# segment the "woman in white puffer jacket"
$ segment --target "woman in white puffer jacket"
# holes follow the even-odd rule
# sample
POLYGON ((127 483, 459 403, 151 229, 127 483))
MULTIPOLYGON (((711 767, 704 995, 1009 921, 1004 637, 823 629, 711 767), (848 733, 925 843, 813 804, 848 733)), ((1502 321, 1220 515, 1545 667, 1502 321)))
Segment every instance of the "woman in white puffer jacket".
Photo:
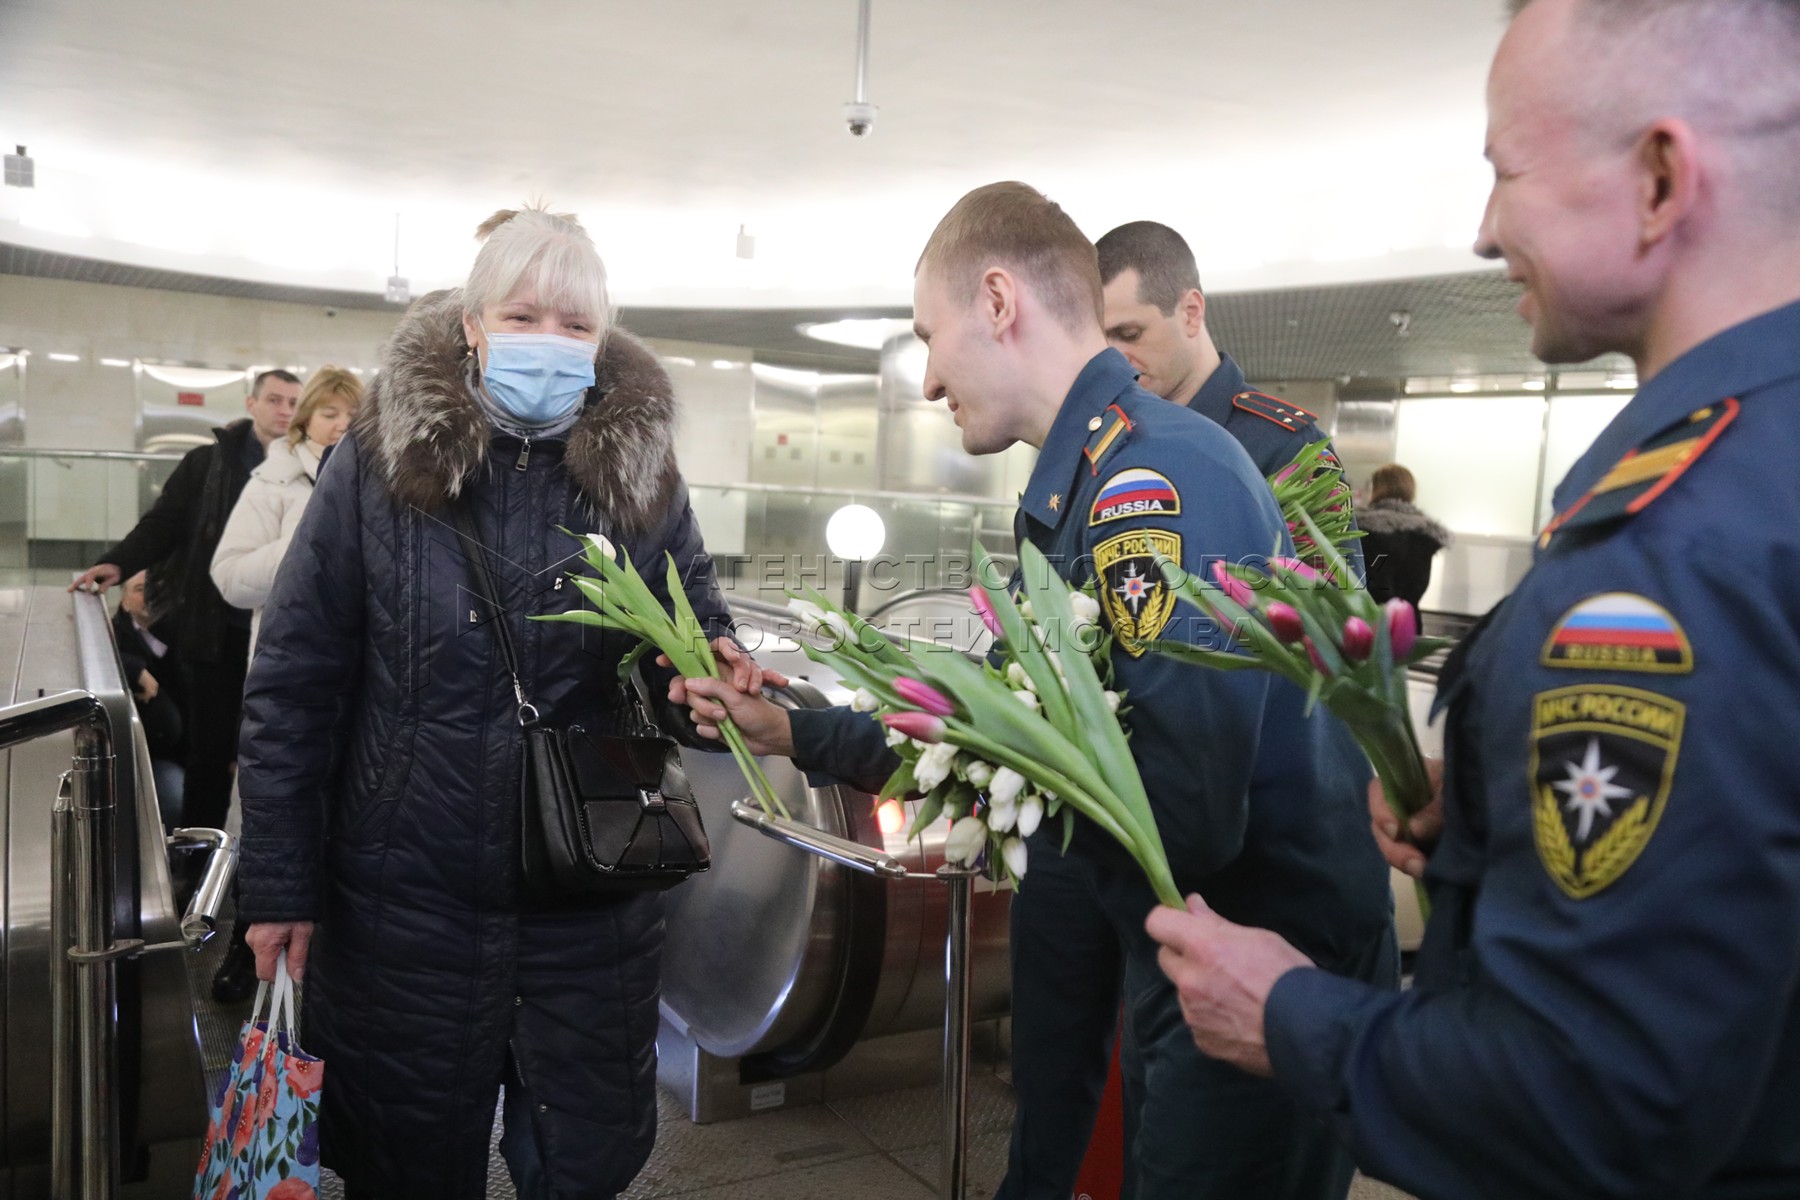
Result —
POLYGON ((263 607, 273 587, 276 571, 311 495, 325 452, 343 436, 362 397, 362 382, 350 371, 334 366, 322 366, 308 379, 287 436, 269 444, 264 462, 253 471, 223 530, 210 570, 213 581, 228 604, 253 610, 252 653, 263 607))

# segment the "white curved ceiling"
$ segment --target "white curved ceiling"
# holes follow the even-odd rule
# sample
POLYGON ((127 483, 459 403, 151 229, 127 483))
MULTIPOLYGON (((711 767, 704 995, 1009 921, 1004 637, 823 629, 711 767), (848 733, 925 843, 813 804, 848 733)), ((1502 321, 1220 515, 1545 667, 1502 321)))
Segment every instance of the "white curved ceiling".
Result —
POLYGON ((1263 0, 1255 4, 1033 0, 875 0, 870 97, 882 110, 871 137, 851 139, 839 113, 851 90, 856 0, 661 0, 633 3, 562 0, 180 0, 6 0, 0 7, 0 145, 26 144, 38 167, 37 190, 0 189, 0 241, 148 266, 310 286, 379 291, 392 266, 394 213, 401 214, 400 269, 416 290, 462 277, 480 216, 537 195, 579 212, 596 234, 624 303, 744 306, 907 303, 915 253, 941 212, 971 185, 1020 177, 1057 196, 1093 236, 1124 219, 1161 218, 1189 234, 1210 285, 1220 291, 1465 270, 1488 175, 1481 159, 1483 78, 1501 27, 1498 0, 1263 0), (758 239, 754 261, 735 257, 739 224, 758 239))

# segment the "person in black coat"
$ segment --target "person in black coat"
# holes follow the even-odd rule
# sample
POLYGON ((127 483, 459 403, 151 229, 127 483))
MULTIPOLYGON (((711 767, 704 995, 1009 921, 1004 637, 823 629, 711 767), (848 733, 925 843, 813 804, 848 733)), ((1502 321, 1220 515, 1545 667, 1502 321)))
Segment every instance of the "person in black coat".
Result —
POLYGON ((186 672, 186 775, 182 825, 222 828, 229 809, 243 686, 247 663, 251 613, 226 604, 210 578, 210 564, 230 512, 270 441, 286 434, 301 391, 297 377, 283 369, 259 373, 245 404, 250 417, 213 430, 214 442, 188 452, 170 475, 155 503, 130 532, 69 587, 106 589, 149 568, 147 602, 172 626, 186 672))
POLYGON ((111 620, 126 683, 131 692, 146 739, 165 831, 179 822, 184 782, 183 762, 185 746, 183 714, 184 687, 180 658, 169 622, 157 622, 145 599, 146 575, 141 571, 124 582, 119 606, 111 620))
POLYGON ((581 594, 562 577, 582 564, 570 532, 602 534, 627 552, 661 596, 666 552, 675 558, 696 613, 744 686, 761 686, 749 657, 725 637, 730 621, 672 452, 676 413, 669 380, 648 349, 608 322, 603 265, 574 220, 530 209, 495 216, 466 288, 423 296, 400 321, 350 433, 336 447, 276 574, 247 687, 239 785, 244 814, 240 909, 264 979, 285 945, 293 973, 305 972, 307 1048, 329 1064, 320 1124, 322 1161, 344 1177, 348 1196, 482 1198, 497 1094, 505 1083, 504 1154, 521 1197, 605 1198, 625 1189, 647 1158, 655 1136, 654 1068, 662 904, 660 893, 630 892, 549 907, 522 897, 519 837, 523 741, 513 689, 492 629, 470 619, 474 579, 453 527, 458 507, 469 513, 487 551, 528 694, 548 725, 618 728, 618 667, 634 638, 530 617, 581 608, 581 594))
POLYGON ((1357 519, 1365 534, 1361 547, 1366 569, 1366 585, 1373 599, 1382 604, 1397 596, 1417 607, 1430 582, 1434 554, 1452 543, 1452 533, 1412 504, 1417 490, 1412 473, 1400 464, 1389 464, 1377 469, 1372 478, 1369 502, 1357 509, 1357 519))

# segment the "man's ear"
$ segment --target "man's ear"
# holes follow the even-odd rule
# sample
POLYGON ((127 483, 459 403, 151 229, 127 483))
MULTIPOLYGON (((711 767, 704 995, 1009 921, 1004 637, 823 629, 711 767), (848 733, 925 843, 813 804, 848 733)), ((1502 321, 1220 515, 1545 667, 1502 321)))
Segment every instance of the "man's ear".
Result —
POLYGON ((1018 319, 1019 297, 1018 280, 1004 267, 990 267, 983 273, 978 292, 979 310, 983 321, 989 324, 993 337, 998 340, 1014 327, 1018 319))
POLYGON ((1674 117, 1656 121, 1639 139, 1634 156, 1637 175, 1637 210, 1640 248, 1646 250, 1665 241, 1698 204, 1701 175, 1697 138, 1688 123, 1674 117))
POLYGON ((1197 288, 1188 290, 1181 299, 1178 311, 1184 335, 1190 339, 1198 337, 1204 328, 1206 302, 1203 293, 1197 288))

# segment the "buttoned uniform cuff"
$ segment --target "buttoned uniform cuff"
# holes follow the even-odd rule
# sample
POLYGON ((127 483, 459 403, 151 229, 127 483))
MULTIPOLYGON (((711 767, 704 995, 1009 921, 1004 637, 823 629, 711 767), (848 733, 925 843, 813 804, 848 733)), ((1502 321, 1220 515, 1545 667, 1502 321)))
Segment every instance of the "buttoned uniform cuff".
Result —
POLYGON ((1297 1104, 1334 1118, 1345 1115, 1349 1091, 1347 1075, 1352 1068, 1356 1051, 1382 1013, 1400 1000, 1402 994, 1384 990, 1313 967, 1295 967, 1277 980, 1265 1003, 1263 1027, 1265 1046, 1277 1082, 1297 1104))

